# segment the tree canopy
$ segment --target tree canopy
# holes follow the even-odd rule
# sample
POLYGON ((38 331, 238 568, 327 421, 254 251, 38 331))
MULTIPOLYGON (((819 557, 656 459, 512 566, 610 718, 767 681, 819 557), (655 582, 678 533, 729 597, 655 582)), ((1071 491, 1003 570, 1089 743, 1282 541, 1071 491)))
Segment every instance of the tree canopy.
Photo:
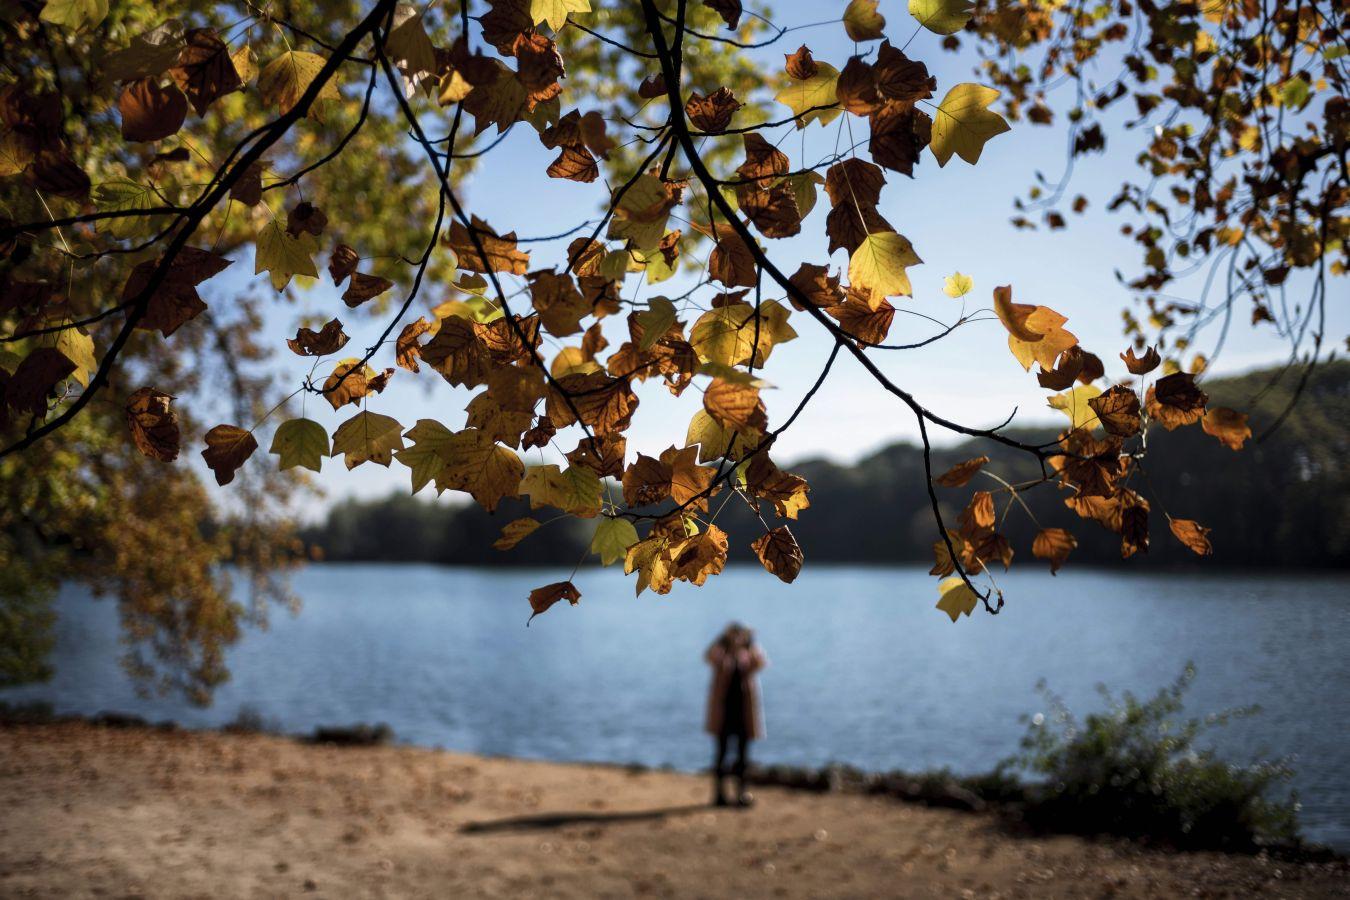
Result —
MULTIPOLYGON (((995 154, 1011 119, 1047 120, 1040 92, 1062 74, 1078 79, 1081 101, 1071 113, 1075 154, 1103 140, 1090 115, 1132 89, 1086 98, 1083 62, 1132 33, 1136 50, 1124 61, 1141 111, 1167 114, 1143 160, 1170 200, 1126 189, 1120 202, 1170 226, 1136 226, 1149 272, 1135 286, 1160 293, 1181 259, 1225 253, 1239 288, 1292 335, 1325 300, 1327 275, 1343 274, 1346 126, 1341 57, 1323 38, 1314 75, 1311 45, 1340 26, 1333 9, 1268 16, 1251 4, 1071 7, 911 0, 907 12, 853 0, 834 22, 783 23, 738 1, 501 0, 425 6, 394 0, 199 4, 171 19, 153 4, 24 0, 3 14, 4 67, 0 71, 0 481, 6 496, 0 540, 7 598, 80 577, 119 595, 137 669, 204 698, 225 675, 222 649, 286 589, 277 574, 301 556, 282 502, 326 467, 406 466, 413 490, 461 491, 491 513, 505 498, 527 498, 533 514, 504 523, 497 546, 508 549, 565 516, 594 522, 591 553, 633 576, 636 593, 704 583, 723 569, 732 540, 749 546, 768 573, 790 583, 806 557, 790 526, 810 511, 810 485, 772 460, 772 445, 812 400, 841 355, 850 356, 918 425, 932 530, 936 607, 953 618, 1005 604, 992 566, 1010 566, 1016 551, 1004 527, 1031 491, 1054 492, 1083 525, 1117 534, 1122 557, 1146 552, 1155 523, 1199 556, 1210 554, 1209 528, 1153 499, 1147 477, 1150 431, 1197 427, 1236 452, 1252 436, 1245 412, 1208 404, 1198 360, 1168 330, 1179 316, 1210 315, 1151 300, 1152 321, 1131 323, 1121 347, 1096 355, 1080 345, 1064 313, 954 272, 941 285, 953 312, 920 342, 891 339, 892 321, 918 291, 910 270, 923 263, 922 221, 890 222, 888 183, 995 154), (983 316, 1002 323, 1009 352, 1066 418, 1060 435, 1043 442, 927 407, 878 365, 878 356, 924 347, 983 316), (572 186, 581 223, 561 234, 533 234, 528 208, 488 221, 471 196, 476 174, 517 128, 537 136, 529 169, 572 186), (774 350, 807 328, 829 337, 811 389, 767 408, 774 350), (379 408, 392 378, 445 381, 442 395, 467 398, 466 416, 401 422, 379 408), (680 445, 629 448, 626 433, 652 389, 688 400, 688 435, 680 445), (324 279, 341 287, 343 306, 291 334, 269 333, 266 311, 324 279), (937 84, 921 55, 966 38, 991 48, 986 83, 937 84), (972 437, 1032 463, 1032 476, 1016 478, 981 455, 935 472, 932 432, 972 437), (805 26, 843 29, 855 52, 827 62, 787 36, 805 26), (1282 307, 1267 294, 1294 267, 1315 271, 1313 304, 1282 307), (238 498, 217 510, 183 455, 192 453, 238 498), (376 318, 380 336, 358 352, 342 318, 376 318), (731 502, 754 513, 750 533, 727 533, 718 515, 731 502), (825 247, 807 262, 775 245, 806 233, 825 247), (227 581, 231 570, 248 575, 256 602, 244 606, 227 581), (346 417, 332 430, 304 412, 323 403, 346 417), (756 51, 781 44, 782 68, 766 69, 756 51), (808 155, 812 134, 829 135, 833 150, 808 155), (1046 61, 1034 72, 1018 56, 1037 47, 1046 61), (1154 91, 1162 62, 1173 81, 1154 91), (1223 182, 1221 161, 1243 169, 1223 182)), ((1078 545, 1070 528, 1039 526, 1025 551, 1055 572, 1078 545)), ((532 616, 585 594, 570 578, 529 594, 532 616)), ((12 603, 38 629, 43 612, 29 599, 12 603)))

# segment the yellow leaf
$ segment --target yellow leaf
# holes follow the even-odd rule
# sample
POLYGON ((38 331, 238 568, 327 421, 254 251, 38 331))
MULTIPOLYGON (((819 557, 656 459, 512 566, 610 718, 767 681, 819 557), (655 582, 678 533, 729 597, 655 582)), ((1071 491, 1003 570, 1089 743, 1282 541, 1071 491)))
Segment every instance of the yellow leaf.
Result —
POLYGON ((454 434, 439 422, 429 419, 420 419, 405 435, 407 439, 413 442, 413 446, 399 451, 395 456, 398 461, 411 469, 412 487, 413 494, 419 491, 445 466, 448 459, 447 451, 454 434))
POLYGON ((915 253, 909 240, 894 232, 879 232, 867 235, 850 257, 849 276, 851 287, 871 291, 867 302, 871 309, 876 310, 886 297, 912 294, 912 288, 905 267, 921 264, 922 260, 915 253))
POLYGON ((851 0, 844 13, 842 20, 849 38, 853 41, 859 42, 881 39, 886 20, 877 10, 879 0, 851 0))
POLYGON ((1101 429, 1101 423, 1097 413, 1089 405, 1089 401, 1101 395, 1102 391, 1093 385, 1075 385, 1066 391, 1048 398, 1048 405, 1064 413, 1069 418, 1072 428, 1082 428, 1101 429))
MULTIPOLYGON (((280 112, 286 113, 296 105, 326 63, 325 58, 316 54, 303 51, 286 51, 271 62, 260 72, 258 79, 258 87, 263 103, 278 108, 280 112)), ((315 102, 341 99, 334 73, 323 86, 315 98, 315 102)), ((313 118, 321 118, 317 106, 312 105, 308 115, 313 118)))
POLYGON ((509 523, 503 527, 501 535, 493 544, 495 549, 503 551, 514 548, 520 541, 531 534, 541 526, 540 522, 530 517, 523 517, 509 523))
POLYGON ((393 459, 393 451, 403 449, 402 426, 391 417, 367 411, 362 411, 338 427, 332 438, 332 455, 344 454, 346 467, 350 469, 367 461, 388 467, 393 459))
POLYGON ((942 581, 938 586, 940 598, 935 607, 947 614, 955 623, 961 614, 968 616, 972 613, 978 602, 978 598, 974 591, 968 586, 960 576, 952 576, 942 581))
POLYGON ((78 30, 84 26, 94 27, 100 24, 109 12, 109 0, 48 0, 40 15, 42 21, 78 30))
POLYGON ((963 274, 958 271, 947 277, 944 282, 944 293, 953 298, 959 298, 973 290, 973 280, 970 276, 963 274))
POLYGON ((627 518, 601 518, 596 528, 590 547, 591 552, 600 556, 602 565, 606 567, 626 557, 628 548, 638 543, 639 538, 635 528, 627 518))
POLYGON ((269 453, 279 455, 279 469, 284 471, 297 465, 318 472, 321 468, 322 458, 329 455, 329 441, 327 433, 321 424, 306 418, 299 418, 285 421, 277 428, 269 453))
POLYGON ((650 350, 669 330, 676 321, 676 309, 670 300, 661 296, 655 296, 648 301, 648 310, 636 314, 636 320, 643 330, 642 338, 639 344, 640 349, 644 351, 650 350))
POLYGON ((279 291, 284 289, 294 275, 317 277, 318 272, 312 257, 319 250, 316 237, 305 230, 296 236, 289 235, 276 219, 264 226, 257 238, 255 253, 255 275, 268 270, 274 288, 279 291))
POLYGON ((971 18, 974 6, 973 0, 910 0, 908 8, 912 16, 925 28, 937 34, 944 35, 954 34, 962 29, 971 18))
POLYGON ((775 95, 775 100, 789 107, 796 117, 796 126, 800 129, 814 121, 827 125, 843 112, 838 103, 837 95, 838 69, 824 62, 816 62, 817 71, 812 77, 802 80, 790 79, 788 84, 775 95))
POLYGON ((973 83, 961 83, 950 89, 939 106, 932 125, 931 149, 940 166, 945 166, 954 153, 972 165, 978 162, 985 143, 997 135, 1010 130, 1003 117, 987 108, 999 95, 998 90, 973 83))
POLYGON ((777 301, 767 301, 760 304, 758 329, 760 342, 755 343, 756 327, 754 306, 744 302, 729 303, 706 312, 696 321, 690 332, 690 342, 702 362, 734 366, 753 361, 756 367, 762 367, 776 345, 797 338, 797 333, 787 323, 789 310, 777 301))
POLYGON ((493 512, 503 496, 515 496, 518 492, 524 467, 517 454, 508 448, 498 445, 487 435, 477 429, 469 428, 453 434, 445 449, 446 464, 435 478, 437 490, 459 490, 469 493, 487 512, 493 512))
POLYGON ((563 471, 558 465, 550 464, 529 467, 520 483, 520 493, 529 495, 532 509, 537 509, 543 506, 552 506, 571 514, 586 518, 597 516, 600 512, 602 488, 598 475, 589 467, 572 465, 563 471))
POLYGON ((568 14, 574 12, 591 12, 590 0, 530 0, 530 16, 534 24, 546 22, 555 33, 560 31, 566 23, 568 14))

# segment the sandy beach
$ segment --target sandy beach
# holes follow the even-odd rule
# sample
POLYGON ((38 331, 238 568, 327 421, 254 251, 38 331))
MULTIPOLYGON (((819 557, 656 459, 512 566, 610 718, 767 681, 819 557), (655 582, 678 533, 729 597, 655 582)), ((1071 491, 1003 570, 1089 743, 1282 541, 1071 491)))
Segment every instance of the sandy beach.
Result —
POLYGON ((1260 857, 1154 851, 1121 840, 1013 836, 988 815, 935 809, 874 797, 760 789, 754 809, 711 809, 705 778, 685 774, 489 758, 408 747, 347 748, 309 745, 273 736, 100 727, 84 723, 0 727, 0 896, 7 897, 710 897, 1109 897, 1350 896, 1350 878, 1342 864, 1307 864, 1260 857))

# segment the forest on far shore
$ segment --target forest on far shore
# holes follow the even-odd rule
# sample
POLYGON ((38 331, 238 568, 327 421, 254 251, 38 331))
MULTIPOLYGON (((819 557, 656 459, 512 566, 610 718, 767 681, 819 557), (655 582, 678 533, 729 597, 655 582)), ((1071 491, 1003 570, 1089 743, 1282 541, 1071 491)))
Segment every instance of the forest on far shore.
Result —
MULTIPOLYGON (((1318 366, 1302 390, 1295 408, 1272 435, 1235 453, 1198 428, 1150 431, 1149 442, 1165 452, 1149 454, 1146 482, 1138 488, 1153 504, 1149 556, 1154 563, 1235 566, 1334 568, 1350 566, 1350 360, 1318 366), (1171 537, 1162 510, 1212 527, 1213 558, 1200 561, 1171 537)), ((505 500, 493 515, 474 505, 441 503, 400 493, 375 501, 347 500, 334 505, 323 522, 305 529, 303 537, 330 561, 427 562, 483 566, 574 565, 587 549, 595 520, 564 519, 541 528, 510 552, 491 548, 503 525, 530 512, 527 500, 505 500)), ((809 480, 812 505, 790 524, 809 563, 930 563, 935 532, 926 492, 921 448, 904 442, 887 446, 848 466, 822 460, 803 460, 783 467, 809 480)), ((1280 374, 1277 368, 1203 381, 1211 403, 1250 412, 1253 435, 1259 437, 1286 407, 1298 386, 1301 366, 1280 374)), ((988 441, 972 441, 934 451, 934 472, 975 455, 991 456, 988 468, 1013 483, 1036 477, 1035 462, 988 441)), ((1118 537, 1096 526, 1075 529, 1080 542, 1067 564, 1121 564, 1118 537)), ((1075 518, 1057 487, 1045 485, 1023 494, 1028 506, 1044 526, 1069 526, 1075 518)), ((1018 555, 1033 565, 1029 547, 1037 529, 1024 510, 1014 504, 1004 529, 1018 555)), ((743 503, 725 505, 717 520, 733 534, 753 534, 753 517, 743 503)), ((969 492, 939 489, 952 522, 969 492)), ((1049 429, 1009 429, 1008 434, 1025 440, 1053 440, 1049 429)), ((732 543, 730 559, 753 563, 751 548, 732 543)))

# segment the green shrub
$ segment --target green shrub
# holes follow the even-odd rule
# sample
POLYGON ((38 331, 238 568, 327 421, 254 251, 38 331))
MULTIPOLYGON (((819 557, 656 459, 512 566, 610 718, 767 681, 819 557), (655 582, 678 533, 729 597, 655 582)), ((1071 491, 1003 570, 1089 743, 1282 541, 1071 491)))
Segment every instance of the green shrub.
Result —
POLYGON ((1049 701, 1050 716, 1023 717, 1029 724, 1020 755, 1004 762, 999 769, 1022 769, 1040 782, 1026 799, 1025 817, 1031 825, 1057 831, 1119 834, 1189 848, 1250 850, 1260 846, 1298 844, 1297 801, 1292 793, 1275 800, 1276 788, 1287 783, 1293 773, 1283 761, 1236 765, 1216 757, 1213 751, 1195 748, 1205 730, 1260 711, 1255 707, 1231 710, 1201 718, 1180 719, 1183 694, 1196 675, 1190 663, 1175 683, 1145 702, 1126 692, 1119 701, 1100 686, 1108 710, 1086 716, 1080 723, 1063 702, 1042 683, 1037 688, 1049 701))

